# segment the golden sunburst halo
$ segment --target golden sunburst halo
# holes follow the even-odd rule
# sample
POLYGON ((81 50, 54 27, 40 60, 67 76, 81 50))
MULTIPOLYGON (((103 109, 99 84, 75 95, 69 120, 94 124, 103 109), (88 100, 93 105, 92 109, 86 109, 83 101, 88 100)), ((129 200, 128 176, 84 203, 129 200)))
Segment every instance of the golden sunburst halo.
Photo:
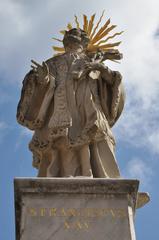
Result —
MULTIPOLYGON (((84 13, 83 16, 83 23, 80 27, 80 24, 77 16, 75 14, 75 28, 84 30, 87 34, 90 40, 87 49, 90 52, 95 52, 99 50, 101 50, 105 52, 109 50, 109 51, 120 45, 121 41, 112 43, 108 42, 108 40, 112 39, 117 36, 122 34, 123 32, 124 31, 118 32, 117 32, 111 35, 111 31, 118 26, 116 25, 111 25, 110 17, 99 29, 99 26, 103 19, 105 10, 104 12, 103 10, 102 14, 97 22, 95 26, 94 25, 95 18, 96 14, 93 14, 90 18, 90 20, 88 20, 88 18, 84 13)), ((63 46, 59 47, 57 46, 53 46, 53 50, 57 53, 64 53, 65 51, 64 47, 63 46)), ((67 28, 67 30, 72 30, 70 29, 74 28, 71 23, 68 23, 67 28)), ((52 38, 55 40, 62 43, 62 40, 61 40, 57 38, 52 38)), ((66 30, 63 30, 59 32, 64 35, 66 30)))

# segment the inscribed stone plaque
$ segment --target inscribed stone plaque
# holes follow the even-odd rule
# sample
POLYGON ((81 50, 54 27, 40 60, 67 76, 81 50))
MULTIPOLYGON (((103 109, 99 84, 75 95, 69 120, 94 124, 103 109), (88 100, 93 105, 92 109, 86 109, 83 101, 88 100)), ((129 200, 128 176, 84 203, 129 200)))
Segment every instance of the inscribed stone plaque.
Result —
POLYGON ((132 217, 133 201, 130 201, 131 199, 130 191, 135 182, 131 181, 128 189, 128 180, 123 181, 117 180, 93 180, 94 185, 87 179, 66 180, 65 185, 63 180, 56 180, 52 179, 54 182, 51 189, 51 181, 47 187, 47 180, 41 179, 41 189, 40 185, 36 186, 36 182, 32 180, 25 180, 30 181, 30 185, 25 186, 21 194, 21 212, 19 224, 19 234, 17 234, 17 240, 72 240, 76 239, 99 240, 127 240, 132 239, 132 232, 133 224, 132 217), (113 186, 118 187, 118 191, 114 192, 113 186), (103 183, 105 183, 105 189, 103 184, 103 183), (55 189, 55 184, 57 184, 55 189))

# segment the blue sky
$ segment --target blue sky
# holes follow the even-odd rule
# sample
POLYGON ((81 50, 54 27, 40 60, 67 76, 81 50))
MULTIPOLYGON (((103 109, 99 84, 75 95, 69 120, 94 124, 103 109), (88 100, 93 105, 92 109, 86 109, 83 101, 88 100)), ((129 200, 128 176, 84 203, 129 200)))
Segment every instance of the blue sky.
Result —
POLYGON ((74 13, 79 16, 83 13, 90 15, 96 12, 98 17, 105 8, 107 17, 111 17, 112 23, 117 24, 119 30, 126 30, 121 38, 123 42, 120 48, 124 55, 124 58, 120 64, 108 63, 111 69, 118 70, 122 73, 127 94, 125 110, 121 118, 113 129, 117 142, 117 148, 116 153, 118 161, 123 177, 130 178, 136 178, 140 180, 140 190, 149 192, 151 196, 151 202, 142 209, 137 210, 135 223, 136 227, 137 240, 159 239, 158 227, 159 219, 159 191, 158 187, 159 151, 159 106, 158 102, 159 84, 158 70, 159 62, 158 52, 159 50, 159 13, 158 15, 159 3, 157 0, 133 0, 108 1, 106 0, 83 0, 79 1, 67 0, 48 0, 44 1, 40 0, 0 0, 0 27, 1 31, 0 50, 0 149, 1 153, 0 194, 0 239, 5 240, 14 240, 14 215, 13 182, 13 177, 31 177, 36 176, 36 170, 32 168, 32 158, 27 146, 32 133, 16 123, 16 108, 20 95, 21 83, 25 75, 30 70, 30 60, 34 59, 39 62, 51 57, 53 54, 51 47, 53 44, 52 37, 58 37, 58 31, 64 29, 67 23, 73 21, 74 13))

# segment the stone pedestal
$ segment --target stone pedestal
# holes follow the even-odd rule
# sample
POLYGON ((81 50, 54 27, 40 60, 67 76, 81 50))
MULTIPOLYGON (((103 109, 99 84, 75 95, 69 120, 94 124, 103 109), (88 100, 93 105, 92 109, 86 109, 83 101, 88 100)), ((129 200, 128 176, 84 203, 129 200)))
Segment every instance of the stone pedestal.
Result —
POLYGON ((15 198, 16 220, 16 240, 98 240, 135 240, 134 222, 134 218, 139 180, 107 179, 67 178, 68 179, 59 178, 26 178, 24 179, 15 179, 15 198))

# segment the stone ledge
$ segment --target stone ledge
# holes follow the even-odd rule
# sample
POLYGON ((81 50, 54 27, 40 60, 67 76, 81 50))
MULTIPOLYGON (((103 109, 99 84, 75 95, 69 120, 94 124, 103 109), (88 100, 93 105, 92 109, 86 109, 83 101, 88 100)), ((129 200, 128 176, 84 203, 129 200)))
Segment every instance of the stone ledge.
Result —
POLYGON ((15 178, 14 183, 15 187, 15 191, 21 192, 45 192, 43 193, 52 192, 56 192, 61 193, 59 192, 68 193, 66 192, 82 193, 86 192, 87 193, 117 193, 126 193, 130 194, 133 193, 137 193, 139 184, 139 181, 135 179, 109 179, 99 178, 95 179, 85 178, 15 178))

